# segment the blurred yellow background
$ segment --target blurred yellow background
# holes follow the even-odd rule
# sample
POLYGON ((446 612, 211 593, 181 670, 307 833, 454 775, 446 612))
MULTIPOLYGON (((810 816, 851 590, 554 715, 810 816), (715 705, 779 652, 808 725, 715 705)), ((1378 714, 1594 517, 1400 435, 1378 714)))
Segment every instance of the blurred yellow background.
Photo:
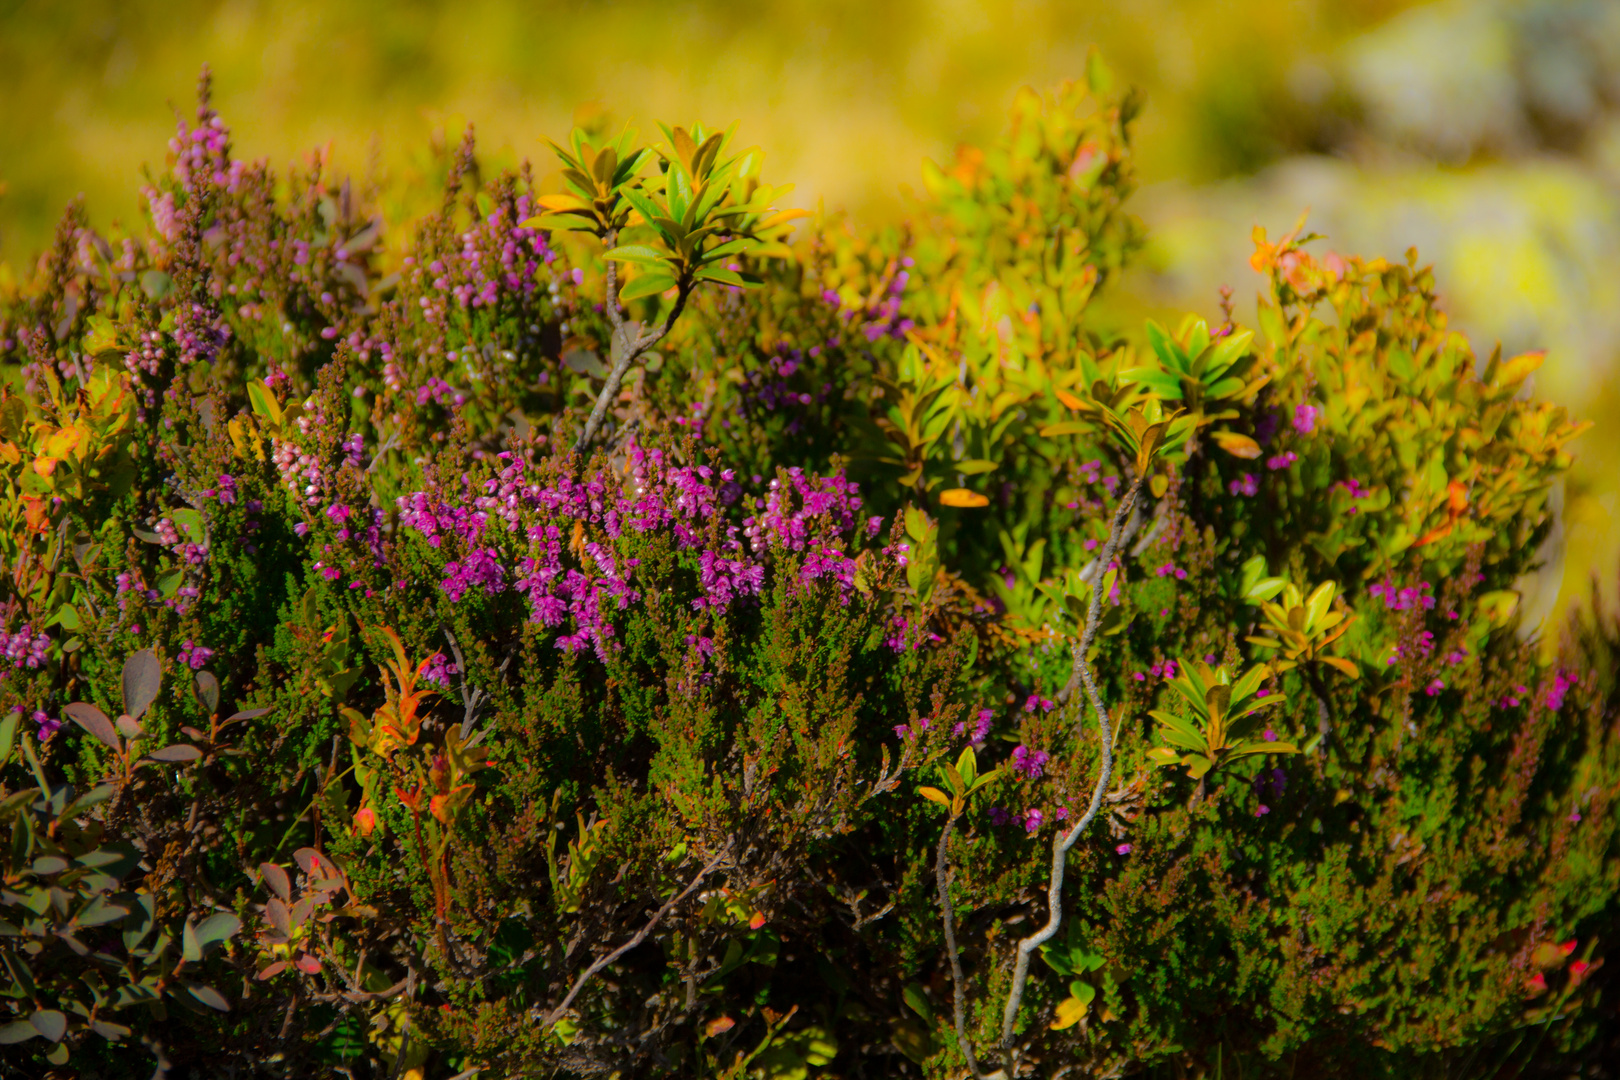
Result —
POLYGON ((1434 265, 1452 317, 1481 350, 1549 349, 1537 389, 1599 425, 1577 444, 1582 460, 1565 493, 1565 557, 1526 598, 1533 615, 1582 595, 1594 570, 1614 586, 1620 536, 1620 8, 1616 0, 890 0, 616 2, 205 0, 0 0, 0 259, 18 267, 35 257, 68 199, 81 192, 95 224, 136 220, 141 166, 162 164, 175 108, 190 111, 199 67, 213 65, 217 104, 232 129, 238 155, 285 166, 328 144, 336 166, 405 191, 426 186, 427 147, 474 122, 485 163, 553 165, 537 137, 565 134, 579 108, 602 108, 647 128, 656 119, 740 122, 742 137, 767 149, 772 180, 797 182, 799 204, 841 208, 872 224, 902 215, 922 158, 946 159, 958 142, 992 139, 1016 90, 1079 76, 1090 45, 1148 98, 1136 135, 1142 188, 1135 206, 1153 236, 1140 268, 1122 284, 1119 304, 1137 315, 1214 310, 1221 283, 1252 295, 1249 228, 1287 229, 1305 208, 1327 247, 1398 258, 1413 244, 1434 265))

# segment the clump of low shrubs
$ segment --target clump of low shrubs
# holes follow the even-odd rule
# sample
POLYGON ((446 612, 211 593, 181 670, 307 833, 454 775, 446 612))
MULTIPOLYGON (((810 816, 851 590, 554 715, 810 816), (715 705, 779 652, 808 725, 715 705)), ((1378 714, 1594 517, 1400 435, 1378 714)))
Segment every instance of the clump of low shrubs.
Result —
POLYGON ((204 89, 148 188, 142 227, 103 236, 72 206, 37 267, 0 287, 0 630, 0 1044, 25 1074, 349 1076, 1328 1076, 1489 1075, 1598 1052, 1607 943, 1616 924, 1617 622, 1601 611, 1533 636, 1516 612, 1522 579, 1543 561, 1577 423, 1524 390, 1541 357, 1482 355, 1448 325, 1426 268, 1334 253, 1317 237, 1255 235, 1259 325, 1238 326, 1230 302, 1172 327, 1125 325, 1108 293, 1145 235, 1127 211, 1135 101, 1094 59, 1083 82, 1018 98, 1003 140, 931 167, 909 223, 882 230, 797 211, 734 131, 581 129, 556 149, 560 175, 481 175, 471 135, 441 161, 441 209, 393 228, 346 178, 241 162, 204 89))

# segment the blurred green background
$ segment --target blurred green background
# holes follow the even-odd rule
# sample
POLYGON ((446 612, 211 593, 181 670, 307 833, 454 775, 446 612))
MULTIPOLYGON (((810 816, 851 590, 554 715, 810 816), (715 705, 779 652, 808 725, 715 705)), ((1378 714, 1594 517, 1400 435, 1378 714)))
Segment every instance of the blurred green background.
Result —
POLYGON ((1215 310, 1219 285, 1233 285, 1242 312, 1257 283, 1246 263, 1253 224, 1284 232, 1304 209, 1329 248, 1399 258, 1413 244, 1434 265, 1452 317, 1480 351, 1548 349, 1536 389, 1594 422, 1564 497, 1562 553, 1527 590, 1532 619, 1583 596, 1594 571, 1613 585, 1620 554, 1620 3, 1610 0, 982 0, 615 2, 203 0, 0 0, 0 259, 20 268, 38 253, 67 200, 81 192, 97 225, 136 220, 142 164, 161 166, 175 107, 190 111, 196 72, 207 61, 239 155, 288 165, 325 146, 337 167, 393 185, 397 216, 409 213, 411 191, 427 189, 428 147, 475 122, 486 162, 552 165, 537 136, 564 134, 579 110, 608 108, 619 119, 741 121, 743 138, 769 150, 772 179, 796 181, 800 205, 841 208, 872 224, 900 216, 923 157, 946 160, 957 143, 993 138, 1016 89, 1079 76, 1091 45, 1149 101, 1137 133, 1142 189, 1134 207, 1152 229, 1147 257, 1123 284, 1119 302, 1143 315, 1215 310))

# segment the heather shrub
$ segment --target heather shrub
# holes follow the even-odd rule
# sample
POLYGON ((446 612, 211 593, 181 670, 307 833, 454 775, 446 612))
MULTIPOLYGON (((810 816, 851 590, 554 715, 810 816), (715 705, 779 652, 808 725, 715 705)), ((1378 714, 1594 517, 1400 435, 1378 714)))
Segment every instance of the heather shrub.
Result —
POLYGON ((104 238, 72 207, 31 279, 0 298, 5 636, 0 718, 4 1052, 20 1069, 114 1076, 160 1067, 202 1075, 1130 1075, 1484 1075, 1580 1057, 1601 1033, 1604 948, 1615 924, 1616 622, 1598 611, 1542 650, 1518 619, 1516 582, 1538 564, 1577 423, 1524 391, 1539 356, 1481 358, 1447 323, 1425 268, 1331 253, 1310 236, 1256 237, 1259 326, 1214 316, 1128 326, 1106 294, 1144 235, 1126 210, 1135 104, 1094 60, 1083 84, 1019 97, 1004 141, 929 171, 911 225, 886 231, 796 212, 731 132, 582 130, 556 149, 561 177, 481 176, 471 134, 444 160, 441 210, 407 229, 386 230, 371 194, 314 167, 285 177, 238 160, 206 94, 148 189, 145 227, 104 238))

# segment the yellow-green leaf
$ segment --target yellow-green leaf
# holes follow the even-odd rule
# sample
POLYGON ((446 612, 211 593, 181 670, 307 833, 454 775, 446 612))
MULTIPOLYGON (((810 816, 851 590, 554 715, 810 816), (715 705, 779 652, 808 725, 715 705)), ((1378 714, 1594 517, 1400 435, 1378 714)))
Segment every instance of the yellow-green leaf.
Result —
POLYGON ((1069 997, 1058 1003, 1055 1012, 1055 1018, 1050 1025, 1050 1030, 1064 1030, 1078 1023, 1085 1015, 1089 1008, 1088 1004, 1075 997, 1069 997))

